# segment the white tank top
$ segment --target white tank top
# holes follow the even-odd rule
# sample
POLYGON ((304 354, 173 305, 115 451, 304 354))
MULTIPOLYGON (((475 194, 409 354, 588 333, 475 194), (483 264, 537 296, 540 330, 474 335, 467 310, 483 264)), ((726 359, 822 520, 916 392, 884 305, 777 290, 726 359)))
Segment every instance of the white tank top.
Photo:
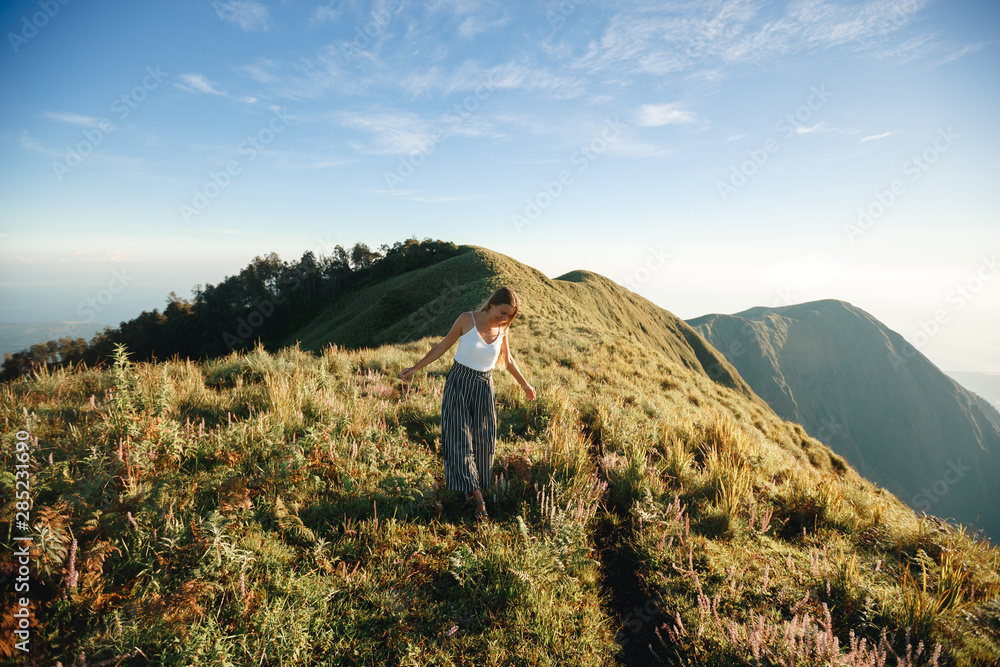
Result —
POLYGON ((473 327, 459 338, 457 350, 453 360, 477 371, 487 371, 493 369, 499 357, 505 330, 501 330, 495 341, 491 344, 486 343, 479 332, 473 316, 473 327))

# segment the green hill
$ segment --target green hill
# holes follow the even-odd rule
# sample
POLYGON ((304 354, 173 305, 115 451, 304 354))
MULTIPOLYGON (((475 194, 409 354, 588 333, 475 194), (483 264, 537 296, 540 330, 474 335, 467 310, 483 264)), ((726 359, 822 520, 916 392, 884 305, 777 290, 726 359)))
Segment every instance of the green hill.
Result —
POLYGON ((594 274, 577 271, 552 281, 504 256, 474 248, 458 258, 343 295, 299 337, 318 353, 291 347, 270 354, 262 348, 197 363, 184 360, 131 364, 120 351, 111 368, 43 370, 3 384, 0 529, 2 571, 15 572, 16 537, 32 537, 30 590, 14 597, 9 576, 4 591, 0 657, 18 660, 14 620, 22 608, 30 619, 31 660, 37 664, 472 665, 993 665, 1000 659, 1000 551, 958 527, 916 514, 890 493, 878 488, 798 425, 782 420, 747 389, 710 347, 669 314, 594 274), (491 521, 478 529, 459 495, 440 489, 440 400, 449 361, 443 358, 404 386, 398 373, 421 357, 462 308, 474 307, 500 282, 509 282, 524 296, 524 316, 512 329, 512 350, 539 397, 530 403, 507 373, 497 373, 498 435, 495 482, 486 495, 491 521), (413 329, 429 337, 352 350, 324 343, 411 337, 413 329), (30 472, 30 508, 17 506, 15 465, 30 472), (18 511, 29 511, 30 530, 19 524, 18 511))
POLYGON ((551 280, 540 272, 503 255, 484 248, 465 246, 459 256, 358 289, 335 299, 327 309, 285 342, 291 345, 299 342, 304 349, 317 351, 329 343, 358 347, 397 343, 429 336, 445 336, 459 313, 478 308, 500 285, 512 286, 523 299, 518 325, 536 327, 551 321, 564 328, 614 333, 626 337, 636 345, 662 351, 669 359, 706 375, 740 392, 751 401, 761 402, 726 359, 681 319, 598 274, 577 270, 551 280))
POLYGON ((801 423, 807 431, 843 455, 866 476, 895 493, 914 508, 976 526, 996 540, 1000 535, 1000 414, 987 401, 963 388, 871 315, 845 302, 828 300, 778 308, 754 308, 735 315, 708 315, 688 322, 729 358, 753 389, 783 418, 801 423))

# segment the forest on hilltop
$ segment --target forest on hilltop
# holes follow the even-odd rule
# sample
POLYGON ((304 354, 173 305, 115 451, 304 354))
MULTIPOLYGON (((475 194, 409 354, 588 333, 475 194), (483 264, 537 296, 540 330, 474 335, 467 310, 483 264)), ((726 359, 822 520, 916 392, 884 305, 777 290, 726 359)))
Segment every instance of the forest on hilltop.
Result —
POLYGON ((437 240, 412 238, 373 250, 361 242, 347 250, 338 244, 330 256, 318 256, 307 250, 298 261, 286 262, 274 253, 256 257, 237 275, 227 277, 217 285, 195 286, 191 300, 171 292, 164 310, 143 311, 139 316, 96 335, 91 339, 67 337, 36 344, 23 351, 6 354, 0 379, 12 379, 43 365, 51 368, 84 362, 90 366, 110 360, 117 345, 125 345, 134 360, 168 359, 174 356, 195 359, 209 358, 252 348, 259 342, 270 349, 285 335, 311 319, 319 309, 343 292, 440 261, 461 252, 456 244, 437 240))

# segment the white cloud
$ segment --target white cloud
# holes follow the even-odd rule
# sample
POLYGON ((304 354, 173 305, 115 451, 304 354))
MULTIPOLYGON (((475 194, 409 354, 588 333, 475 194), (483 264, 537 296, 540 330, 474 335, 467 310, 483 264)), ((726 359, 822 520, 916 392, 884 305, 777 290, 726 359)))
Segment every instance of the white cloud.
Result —
POLYGON ((634 142, 624 139, 616 139, 615 141, 608 144, 607 154, 621 157, 636 158, 672 157, 676 155, 676 149, 664 147, 652 143, 634 142))
POLYGON ((214 2, 212 6, 220 19, 233 23, 246 31, 265 31, 269 28, 270 16, 267 7, 252 0, 229 0, 225 2, 214 2))
POLYGON ((27 129, 22 134, 19 140, 20 145, 23 149, 41 153, 46 155, 64 157, 63 153, 46 148, 34 139, 28 135, 27 129))
POLYGON ((611 71, 656 74, 665 74, 681 71, 690 65, 690 60, 675 44, 667 43, 663 35, 670 35, 673 28, 670 20, 644 14, 635 16, 622 15, 614 17, 600 40, 589 44, 588 52, 578 59, 575 66, 596 74, 611 71))
POLYGON ((107 251, 101 254, 89 253, 85 253, 78 251, 72 251, 73 259, 83 262, 119 262, 130 261, 130 257, 125 253, 117 250, 115 251, 107 251))
POLYGON ((47 112, 43 115, 47 118, 61 122, 71 124, 87 127, 98 127, 102 119, 90 116, 85 116, 69 113, 47 112))
POLYGON ((271 72, 276 68, 276 64, 272 60, 264 58, 258 58, 251 64, 242 66, 240 69, 258 83, 270 84, 279 82, 281 79, 271 72))
POLYGON ((180 74, 181 83, 175 83, 176 86, 189 92, 198 92, 217 95, 226 96, 227 92, 216 89, 212 83, 207 78, 200 74, 180 74))
POLYGON ((309 22, 310 25, 317 25, 329 22, 334 24, 342 12, 334 8, 334 3, 327 4, 316 7, 311 16, 309 22))
POLYGON ((458 31, 462 37, 471 38, 478 34, 502 27, 510 23, 511 19, 507 5, 501 0, 439 0, 428 7, 431 12, 442 11, 449 11, 459 20, 458 31))
POLYGON ((900 63, 907 63, 922 57, 936 48, 936 47, 931 35, 918 35, 914 37, 894 46, 873 51, 872 55, 877 59, 882 60, 888 59, 900 63))
POLYGON ((959 50, 952 52, 939 61, 937 64, 947 64, 955 61, 968 54, 980 51, 985 45, 980 43, 978 44, 971 44, 959 50))
POLYGON ((542 92, 551 98, 560 99, 572 99, 588 93, 588 85, 584 78, 554 74, 546 68, 539 69, 529 66, 511 63, 495 66, 485 69, 473 62, 465 62, 454 73, 443 86, 443 93, 447 94, 457 91, 472 91, 484 88, 491 91, 517 89, 542 92))
POLYGON ((827 126, 826 123, 821 121, 811 126, 806 126, 800 125, 795 127, 795 132, 798 134, 809 134, 819 132, 834 131, 834 129, 827 126))
MULTIPOLYGON (((130 176, 143 175, 139 172, 144 166, 144 160, 140 158, 125 157, 108 153, 103 150, 96 150, 87 157, 88 164, 103 164, 121 168, 127 171, 130 176)), ((67 157, 66 151, 53 150, 44 146, 30 136, 25 129, 19 139, 19 144, 23 149, 62 159, 67 157)))
POLYGON ((275 163, 279 168, 287 170, 307 170, 322 169, 347 166, 358 162, 358 158, 348 158, 340 156, 341 151, 339 147, 329 148, 318 142, 306 151, 286 150, 275 150, 269 152, 275 159, 275 163))
POLYGON ((864 142, 881 139, 894 134, 893 130, 879 134, 863 137, 859 142, 864 142))
POLYGON ((703 71, 718 79, 718 67, 743 63, 752 65, 803 52, 845 45, 855 50, 887 49, 881 57, 893 55, 897 51, 905 57, 920 50, 923 38, 916 38, 902 47, 891 44, 887 38, 907 25, 927 4, 927 0, 872 0, 860 3, 843 4, 821 0, 793 0, 776 14, 762 10, 762 4, 753 0, 731 0, 727 2, 697 3, 619 3, 620 11, 608 23, 600 37, 589 42, 584 53, 575 60, 572 66, 594 73, 642 74, 659 75, 685 71, 703 71))
POLYGON ((337 119, 340 125, 361 130, 374 135, 373 143, 366 144, 352 141, 352 146, 361 152, 377 154, 389 154, 406 155, 426 150, 435 142, 431 124, 412 112, 385 111, 364 113, 354 112, 338 114, 337 119))
POLYGON ((675 104, 644 104, 639 109, 636 115, 636 125, 646 127, 656 127, 674 124, 689 124, 697 121, 697 115, 692 112, 679 109, 675 104))
POLYGON ((310 57, 305 57, 289 62, 279 62, 266 58, 258 57, 249 64, 238 67, 237 70, 249 77, 254 81, 267 87, 267 94, 256 94, 257 99, 266 99, 273 96, 297 100, 310 100, 320 98, 335 88, 341 93, 353 94, 369 83, 357 77, 345 80, 340 75, 340 63, 343 58, 335 46, 326 46, 310 57))
POLYGON ((499 136, 491 123, 481 116, 473 115, 462 117, 444 109, 440 118, 429 120, 413 112, 391 111, 337 113, 333 118, 339 125, 365 131, 374 137, 370 142, 352 141, 349 145, 359 152, 369 154, 408 155, 420 152, 429 153, 438 145, 455 136, 470 137, 499 136))
POLYGON ((442 79, 441 74, 437 67, 431 67, 423 71, 411 72, 402 76, 396 80, 399 86, 413 97, 420 97, 430 93, 432 90, 440 88, 442 79))
POLYGON ((464 19, 459 27, 459 33, 464 37, 469 38, 473 37, 477 34, 486 32, 507 25, 511 19, 510 15, 505 15, 492 21, 482 16, 470 16, 464 19))
MULTIPOLYGON (((515 63, 487 64, 474 60, 465 60, 455 66, 434 55, 428 67, 412 67, 411 42, 405 55, 383 57, 373 45, 363 52, 364 62, 356 53, 352 62, 345 66, 345 57, 338 45, 327 45, 310 57, 301 58, 294 62, 278 62, 265 58, 259 58, 238 68, 241 73, 266 86, 270 95, 300 100, 321 98, 334 90, 349 95, 370 93, 372 89, 396 89, 409 98, 420 98, 475 93, 481 104, 486 97, 503 90, 520 90, 540 93, 549 99, 563 100, 579 98, 590 92, 588 79, 584 76, 539 67, 529 62, 515 63)), ((442 112, 455 103, 442 103, 442 112)), ((607 101, 614 98, 606 96, 600 99, 607 101)))
POLYGON ((128 254, 118 250, 99 253, 78 251, 77 250, 53 256, 39 255, 27 255, 15 256, 1 260, 1 264, 49 264, 53 263, 62 264, 95 263, 116 263, 132 261, 128 254))

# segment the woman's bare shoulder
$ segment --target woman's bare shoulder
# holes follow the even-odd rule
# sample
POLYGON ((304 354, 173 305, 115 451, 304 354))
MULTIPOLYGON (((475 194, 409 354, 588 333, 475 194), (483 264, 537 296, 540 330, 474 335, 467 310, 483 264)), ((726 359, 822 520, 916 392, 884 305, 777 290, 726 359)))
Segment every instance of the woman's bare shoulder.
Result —
POLYGON ((477 326, 474 312, 468 311, 460 314, 457 318, 454 324, 455 327, 459 327, 462 335, 469 332, 473 328, 477 326))

